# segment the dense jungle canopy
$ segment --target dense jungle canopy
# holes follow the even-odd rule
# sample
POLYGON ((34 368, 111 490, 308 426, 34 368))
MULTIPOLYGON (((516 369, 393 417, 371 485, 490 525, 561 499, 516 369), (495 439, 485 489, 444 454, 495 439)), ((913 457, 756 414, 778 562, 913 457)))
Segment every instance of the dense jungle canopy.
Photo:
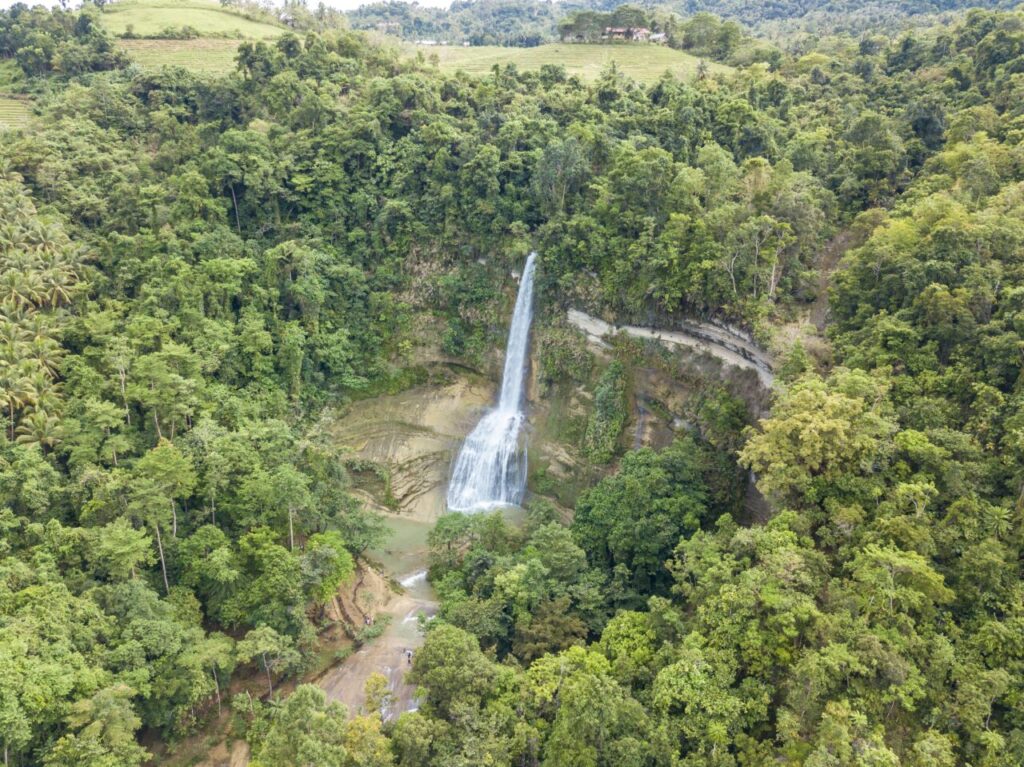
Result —
POLYGON ((99 25, 95 11, 15 7, 0 14, 0 73, 35 99, 30 125, 0 134, 0 739, 5 766, 134 767, 224 718, 260 766, 751 767, 1012 767, 1024 763, 1024 148, 1024 14, 974 9, 936 27, 823 35, 731 72, 637 84, 612 66, 590 83, 549 65, 534 74, 497 66, 488 76, 453 75, 346 28, 240 44, 236 70, 224 78, 136 66, 99 25), (539 251, 537 353, 541 381, 594 388, 578 450, 597 471, 568 515, 537 490, 519 526, 496 515, 444 515, 430 534, 430 575, 441 604, 410 669, 422 692, 420 709, 384 723, 374 704, 352 717, 302 676, 315 665, 328 602, 384 537, 383 523, 354 485, 366 468, 314 426, 320 414, 423 381, 416 350, 433 343, 449 358, 485 372, 505 337, 513 272, 530 249, 539 251), (670 447, 629 450, 622 439, 631 357, 596 360, 562 318, 569 306, 636 323, 707 317, 745 328, 780 355, 768 412, 759 414, 723 388, 707 395, 670 447), (783 335, 827 293, 829 318, 816 348, 783 335), (753 520, 744 505, 751 470, 770 512, 753 520), (253 677, 267 695, 238 692, 253 677))

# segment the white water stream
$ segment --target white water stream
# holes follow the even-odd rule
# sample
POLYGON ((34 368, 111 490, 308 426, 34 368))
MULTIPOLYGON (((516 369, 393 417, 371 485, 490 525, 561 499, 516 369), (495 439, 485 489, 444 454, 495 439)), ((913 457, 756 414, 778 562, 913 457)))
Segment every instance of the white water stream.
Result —
POLYGON ((497 406, 485 415, 466 439, 455 462, 447 497, 448 510, 472 512, 520 504, 525 491, 526 473, 526 449, 520 437, 525 414, 523 410, 523 390, 532 313, 533 283, 536 253, 530 253, 524 268, 509 332, 500 397, 497 406))

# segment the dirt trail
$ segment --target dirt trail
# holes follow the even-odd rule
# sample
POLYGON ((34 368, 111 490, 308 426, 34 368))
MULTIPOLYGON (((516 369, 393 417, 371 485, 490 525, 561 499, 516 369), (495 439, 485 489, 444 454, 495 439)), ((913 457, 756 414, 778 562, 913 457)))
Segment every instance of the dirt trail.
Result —
POLYGON ((244 741, 239 740, 235 742, 230 753, 230 767, 247 767, 250 760, 250 746, 244 741))
POLYGON ((677 331, 627 325, 615 326, 575 309, 569 309, 568 314, 569 323, 584 332, 592 342, 603 345, 605 337, 621 332, 633 337, 655 340, 665 344, 686 347, 709 354, 729 365, 754 371, 765 388, 771 388, 774 379, 772 359, 768 353, 759 347, 750 339, 732 329, 706 323, 690 322, 682 323, 677 331))

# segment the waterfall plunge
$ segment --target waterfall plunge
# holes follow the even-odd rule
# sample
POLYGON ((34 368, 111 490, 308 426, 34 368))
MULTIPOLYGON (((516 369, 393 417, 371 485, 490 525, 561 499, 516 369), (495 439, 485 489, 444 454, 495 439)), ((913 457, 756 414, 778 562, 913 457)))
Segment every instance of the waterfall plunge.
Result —
POLYGON ((457 457, 447 495, 448 510, 471 512, 519 504, 525 491, 526 471, 526 449, 520 443, 519 435, 525 416, 522 406, 524 380, 532 312, 533 279, 536 253, 530 253, 524 268, 509 333, 500 397, 497 407, 487 413, 468 436, 457 457))

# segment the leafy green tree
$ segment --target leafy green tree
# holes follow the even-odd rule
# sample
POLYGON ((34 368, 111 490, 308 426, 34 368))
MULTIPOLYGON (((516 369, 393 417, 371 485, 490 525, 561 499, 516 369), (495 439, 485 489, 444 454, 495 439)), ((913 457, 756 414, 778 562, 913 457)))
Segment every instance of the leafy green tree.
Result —
POLYGON ((209 671, 212 678, 219 716, 222 710, 222 697, 221 682, 229 678, 236 665, 235 651, 235 642, 227 635, 216 633, 212 633, 187 651, 187 663, 194 666, 204 674, 209 671))
POLYGON ((237 656, 239 661, 246 663, 258 658, 267 678, 268 694, 273 694, 273 673, 288 673, 296 668, 302 657, 294 647, 293 640, 288 636, 280 634, 267 625, 261 625, 248 632, 236 645, 237 656))
POLYGON ((252 524, 272 525, 282 517, 288 536, 289 550, 295 550, 295 520, 297 516, 309 510, 312 505, 312 498, 309 491, 309 478, 292 466, 282 465, 271 471, 257 471, 248 477, 240 489, 240 493, 252 524))
POLYGON ((276 536, 267 528, 257 528, 240 539, 237 559, 240 576, 237 586, 222 607, 221 614, 230 625, 258 626, 263 623, 284 634, 296 635, 307 629, 308 623, 304 613, 301 565, 299 558, 275 542, 276 536))
POLYGON ((154 532, 158 555, 161 566, 161 572, 165 593, 170 593, 170 586, 165 551, 161 529, 168 527, 175 515, 173 511, 173 499, 166 496, 155 482, 148 478, 141 477, 133 482, 127 507, 132 519, 150 527, 154 532))
POLYGON ((587 162, 583 144, 575 137, 571 136, 563 140, 557 140, 547 145, 537 168, 534 181, 538 193, 545 201, 552 213, 558 214, 566 211, 567 201, 571 204, 575 197, 581 190, 591 170, 587 162))
POLYGON ((442 576, 444 572, 457 566, 461 560, 464 546, 470 542, 472 523, 472 519, 464 514, 450 513, 439 518, 429 533, 427 542, 430 548, 430 561, 431 571, 437 576, 442 576))
POLYGON ((767 493, 789 503, 805 497, 809 502, 819 502, 849 477, 870 478, 877 465, 885 462, 890 438, 897 428, 885 408, 886 383, 861 371, 836 370, 827 381, 813 374, 796 381, 778 401, 769 420, 763 421, 759 432, 752 432, 740 455, 741 462, 757 474, 760 487, 767 493))
POLYGON ((478 705, 490 694, 497 671, 480 650, 476 639, 471 635, 453 626, 441 624, 430 630, 423 646, 416 652, 409 680, 425 690, 424 703, 441 718, 447 718, 463 705, 478 705))
POLYGON ((281 705, 271 709, 269 727, 254 755, 253 763, 259 765, 277 765, 298 767, 310 764, 324 765, 324 767, 345 767, 350 763, 345 745, 346 715, 344 707, 334 702, 328 703, 324 691, 312 685, 300 685, 281 705))
POLYGON ((126 518, 120 518, 100 528, 95 528, 90 554, 101 568, 107 572, 113 579, 135 578, 137 573, 136 567, 152 564, 154 560, 151 540, 144 530, 134 528, 126 518))
POLYGON ((625 372, 621 363, 615 361, 602 374, 595 391, 594 408, 588 420, 583 442, 584 452, 596 463, 608 463, 613 456, 626 418, 626 406, 625 399, 626 391, 625 372))
POLYGON ((163 439, 158 445, 139 459, 134 468, 140 482, 150 486, 170 500, 171 522, 172 536, 177 537, 177 507, 174 499, 188 498, 196 485, 196 476, 191 460, 170 442, 163 439))
POLYGON ((627 454, 620 465, 618 473, 606 478, 579 499, 572 527, 573 536, 586 553, 590 563, 610 574, 620 565, 626 569, 631 596, 664 589, 669 579, 663 565, 682 534, 698 530, 706 511, 704 488, 697 460, 697 447, 691 439, 680 439, 660 454, 644 449, 627 454))
POLYGON ((317 603, 323 604, 329 601, 337 592, 341 585, 351 579, 355 571, 355 563, 339 533, 331 531, 311 536, 307 542, 302 561, 303 576, 307 584, 306 589, 317 603))
POLYGON ((78 764, 100 767, 106 765, 125 767, 141 764, 150 755, 135 741, 135 733, 142 722, 132 708, 130 699, 134 694, 133 689, 121 684, 101 689, 90 698, 79 701, 73 706, 68 718, 69 725, 78 733, 66 735, 58 741, 48 753, 44 761, 47 766, 68 766, 78 764))
POLYGON ((619 687, 610 674, 607 660, 600 654, 577 647, 560 654, 546 656, 534 663, 526 674, 524 697, 533 715, 546 720, 549 730, 543 750, 543 763, 554 765, 586 764, 596 766, 617 764, 642 765, 653 757, 651 726, 641 706, 619 687))
POLYGON ((181 582, 200 596, 210 615, 219 617, 226 601, 236 592, 241 574, 236 553, 226 533, 211 525, 204 525, 180 542, 178 549, 182 569, 181 582))

